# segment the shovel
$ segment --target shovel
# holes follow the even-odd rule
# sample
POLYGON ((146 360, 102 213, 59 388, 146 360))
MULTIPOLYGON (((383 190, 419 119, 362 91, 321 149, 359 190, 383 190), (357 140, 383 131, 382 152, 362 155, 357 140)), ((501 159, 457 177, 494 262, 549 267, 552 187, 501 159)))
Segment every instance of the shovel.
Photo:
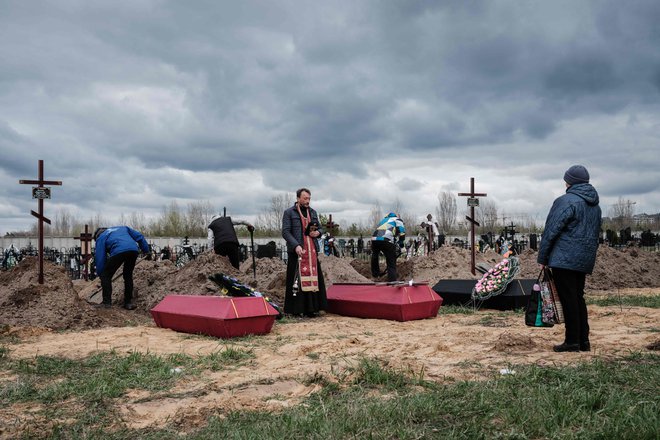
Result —
MULTIPOLYGON (((97 295, 102 292, 102 287, 95 291, 88 297, 86 301, 91 304, 97 304, 91 300, 97 295)), ((123 275, 123 270, 121 273, 118 268, 116 275, 112 278, 111 282, 113 282, 123 275)), ((147 254, 147 256, 142 257, 136 262, 135 266, 136 266, 146 259, 147 259, 150 254, 147 254)), ((119 267, 123 267, 123 265, 119 267)))
POLYGON ((253 232, 251 229, 250 234, 251 242, 251 246, 253 265, 253 272, 254 278, 256 281, 256 267, 255 252, 254 245, 253 232))

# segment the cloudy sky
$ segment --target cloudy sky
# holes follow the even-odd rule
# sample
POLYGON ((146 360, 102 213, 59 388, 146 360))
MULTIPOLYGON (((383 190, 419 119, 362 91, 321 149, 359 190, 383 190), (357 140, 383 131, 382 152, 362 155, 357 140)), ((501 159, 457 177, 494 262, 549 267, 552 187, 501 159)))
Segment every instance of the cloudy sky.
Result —
POLYGON ((237 217, 252 219, 269 204, 270 198, 306 186, 312 190, 312 206, 342 223, 366 221, 377 202, 386 211, 397 199, 408 212, 421 216, 434 211, 440 191, 467 192, 470 177, 475 177, 476 187, 506 215, 526 214, 543 221, 554 198, 564 193, 563 172, 576 162, 588 167, 605 215, 620 197, 635 202, 635 212, 660 212, 660 2, 656 1, 547 1, 182 1, 0 0, 0 233, 31 226, 30 210, 37 209, 28 185, 18 185, 18 179, 36 179, 38 159, 45 160, 45 178, 63 181, 46 204, 47 217, 62 209, 84 219, 99 214, 113 220, 136 211, 155 217, 174 199, 181 206, 205 200, 237 217))

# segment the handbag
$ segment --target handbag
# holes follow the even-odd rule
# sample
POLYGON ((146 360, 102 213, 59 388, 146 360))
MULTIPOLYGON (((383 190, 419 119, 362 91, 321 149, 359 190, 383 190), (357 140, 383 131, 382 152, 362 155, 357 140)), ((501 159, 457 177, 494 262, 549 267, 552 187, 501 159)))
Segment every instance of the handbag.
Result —
POLYGON ((560 324, 565 322, 564 314, 562 305, 559 296, 558 292, 555 285, 553 277, 552 272, 549 268, 545 267, 543 271, 543 280, 542 287, 546 286, 551 300, 551 304, 553 308, 554 318, 554 324, 560 324))
POLYGON ((525 324, 529 326, 538 327, 551 327, 555 324, 564 323, 563 309, 559 300, 550 269, 546 267, 539 274, 537 281, 534 285, 525 313, 525 324))

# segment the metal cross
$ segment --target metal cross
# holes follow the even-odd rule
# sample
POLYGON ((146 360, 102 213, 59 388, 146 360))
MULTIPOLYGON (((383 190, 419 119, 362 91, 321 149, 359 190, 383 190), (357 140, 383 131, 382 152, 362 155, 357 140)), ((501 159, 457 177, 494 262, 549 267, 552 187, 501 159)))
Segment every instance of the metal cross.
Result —
POLYGON ((39 284, 44 284, 43 267, 44 248, 43 241, 44 234, 43 229, 43 221, 51 225, 51 221, 43 215, 43 202, 45 198, 50 198, 50 188, 43 186, 46 185, 62 185, 62 181, 44 181, 43 160, 38 160, 38 180, 19 180, 19 184, 25 184, 38 185, 37 187, 33 187, 33 198, 38 198, 38 212, 32 211, 30 213, 38 219, 39 247, 39 284))

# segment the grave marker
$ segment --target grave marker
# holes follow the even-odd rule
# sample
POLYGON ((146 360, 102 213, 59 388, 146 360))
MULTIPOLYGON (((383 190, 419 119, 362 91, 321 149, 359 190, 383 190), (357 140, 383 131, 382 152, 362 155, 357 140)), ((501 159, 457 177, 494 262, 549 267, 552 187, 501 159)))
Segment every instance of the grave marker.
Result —
POLYGON ((464 196, 468 197, 468 205, 470 208, 470 216, 466 216, 466 220, 468 220, 471 224, 471 272, 474 276, 476 274, 475 263, 475 225, 479 227, 479 223, 475 219, 475 215, 474 210, 475 206, 479 206, 479 199, 476 197, 485 197, 488 195, 485 193, 475 193, 474 184, 474 179, 472 176, 470 179, 470 193, 458 193, 458 196, 464 196))
POLYGON ((44 234, 43 229, 43 223, 45 222, 51 225, 51 221, 43 215, 43 203, 45 198, 50 199, 50 188, 44 187, 44 185, 62 185, 62 181, 48 181, 44 180, 43 160, 38 160, 38 180, 19 180, 19 184, 23 184, 38 185, 38 187, 33 187, 33 198, 38 198, 38 212, 32 211, 30 213, 38 219, 38 228, 39 242, 38 246, 39 258, 39 276, 38 280, 39 284, 44 284, 43 267, 44 248, 43 239, 44 234))

